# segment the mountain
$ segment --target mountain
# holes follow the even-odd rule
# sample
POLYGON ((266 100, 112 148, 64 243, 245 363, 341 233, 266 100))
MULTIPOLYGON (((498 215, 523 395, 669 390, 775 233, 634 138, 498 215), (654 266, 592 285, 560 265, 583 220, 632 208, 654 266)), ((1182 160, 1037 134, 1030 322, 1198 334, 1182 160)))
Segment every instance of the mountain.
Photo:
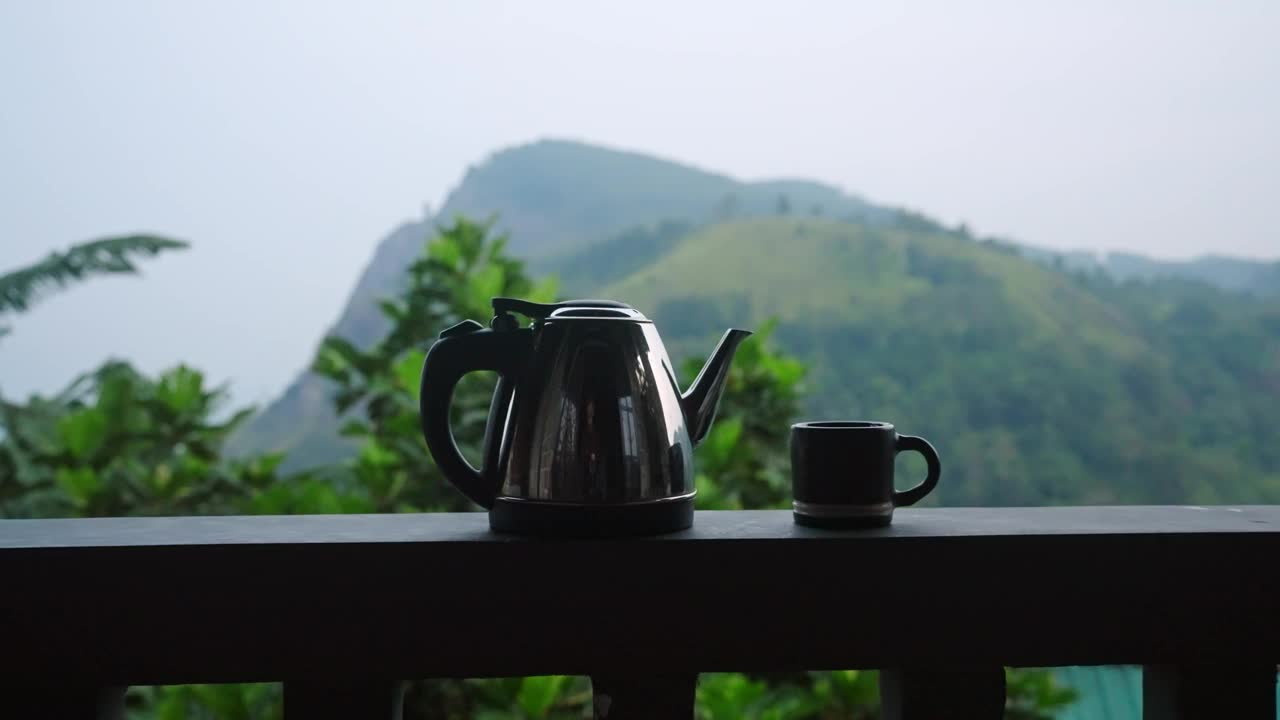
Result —
POLYGON ((457 189, 450 195, 440 213, 445 219, 459 213, 483 218, 496 213, 501 226, 512 231, 512 251, 529 257, 574 248, 629 228, 662 219, 702 222, 723 215, 761 215, 774 213, 781 195, 799 212, 810 212, 816 205, 833 215, 866 215, 888 220, 893 211, 871 205, 830 186, 804 181, 775 181, 744 183, 719 174, 633 152, 618 151, 569 141, 543 141, 498 152, 478 167, 469 169, 457 189))
POLYGON ((1127 253, 1110 253, 1105 256, 1104 268, 1116 277, 1122 279, 1150 280, 1155 278, 1172 277, 1197 280, 1221 288, 1268 296, 1280 295, 1280 262, 1265 262, 1213 255, 1209 255, 1187 261, 1163 261, 1127 253))
POLYGON ((1280 501, 1280 450, 1273 438, 1280 421, 1280 301, 1267 302, 1183 280, 1128 285, 1102 277, 1077 277, 1029 260, 1007 247, 937 232, 809 218, 766 218, 716 224, 691 233, 647 266, 589 291, 593 295, 625 299, 655 319, 673 355, 705 354, 717 333, 729 325, 750 328, 777 317, 779 343, 813 364, 811 417, 892 420, 905 432, 933 438, 948 468, 936 497, 950 505, 1267 502, 1280 501))
MULTIPOLYGON (((1280 424, 1280 315, 1275 298, 1215 288, 1203 281, 1239 288, 1224 274, 1183 279, 1180 264, 1123 284, 1085 268, 1083 255, 1055 264, 1051 256, 946 227, 922 215, 875 205, 827 186, 800 181, 748 183, 653 157, 561 141, 546 141, 501 151, 467 172, 436 217, 494 215, 535 271, 558 273, 567 294, 609 296, 632 302, 654 318, 677 356, 706 353, 715 331, 732 324, 753 327, 776 316, 780 344, 813 364, 811 412, 814 416, 882 418, 935 440, 948 467, 937 497, 948 504, 1037 504, 1061 502, 1194 502, 1280 500, 1280 448, 1270 436, 1280 424)), ((345 454, 323 383, 305 373, 235 439, 237 450, 288 449, 292 467, 323 464, 345 454)), ((405 224, 382 240, 332 332, 364 345, 386 328, 373 300, 396 291, 397 277, 432 233, 433 218, 405 224)))
POLYGON ((1222 289, 1249 293, 1261 296, 1280 296, 1280 261, 1262 261, 1214 255, 1207 255, 1188 260, 1160 260, 1125 252, 1095 253, 1085 251, 1061 252, 1021 245, 1021 250, 1027 257, 1071 270, 1102 271, 1119 280, 1147 281, 1156 279, 1173 278, 1198 281, 1222 289))
MULTIPOLYGON (((234 455, 266 451, 289 451, 284 466, 293 469, 315 465, 324 465, 346 456, 349 448, 338 435, 339 423, 331 408, 329 389, 322 380, 309 372, 303 372, 292 382, 278 399, 256 415, 230 438, 227 450, 234 455)), ((430 236, 434 227, 429 219, 401 224, 380 242, 370 263, 361 275, 346 305, 329 334, 339 335, 365 348, 381 337, 388 327, 377 306, 377 300, 395 291, 409 261, 421 251, 423 239, 430 236)))
MULTIPOLYGON (((723 218, 761 216, 776 212, 781 202, 803 213, 819 213, 871 223, 891 223, 897 211, 871 204, 831 186, 800 180, 747 182, 650 156, 561 140, 545 140, 500 151, 468 170, 435 216, 403 224, 381 241, 331 333, 365 346, 382 335, 387 326, 375 303, 378 298, 395 293, 399 276, 431 236, 435 223, 460 215, 483 219, 495 216, 498 229, 511 233, 511 250, 529 259, 532 270, 543 272, 598 241, 661 220, 690 226, 723 218)), ((338 423, 330 408, 327 387, 311 373, 302 373, 282 395, 231 438, 232 453, 288 450, 287 468, 325 464, 346 454, 347 449, 337 435, 338 423)))

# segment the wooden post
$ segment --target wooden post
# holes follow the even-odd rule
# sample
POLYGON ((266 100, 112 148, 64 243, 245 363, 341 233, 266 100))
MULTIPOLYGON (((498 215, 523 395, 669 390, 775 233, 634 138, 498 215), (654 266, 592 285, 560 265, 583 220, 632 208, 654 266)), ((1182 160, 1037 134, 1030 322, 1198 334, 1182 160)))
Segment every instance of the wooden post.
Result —
POLYGON ((697 681, 697 674, 669 674, 644 676, 626 675, 604 676, 592 675, 593 705, 593 719, 598 720, 688 720, 693 718, 697 681))
POLYGON ((288 720, 401 720, 403 709, 404 683, 378 680, 344 681, 307 680, 303 681, 285 681, 284 686, 284 717, 288 720))
POLYGON ((881 670, 880 677, 883 720, 999 720, 1003 717, 1006 698, 1006 688, 1004 667, 988 667, 909 669, 881 670))
POLYGON ((1222 718, 1237 720, 1273 720, 1277 717, 1276 692, 1277 668, 1274 663, 1239 665, 1164 665, 1143 667, 1143 715, 1145 720, 1192 720, 1222 718))
POLYGON ((59 686, 48 684, 23 684, 11 686, 0 686, 0 718, 54 718, 72 720, 124 720, 124 698, 127 688, 120 686, 91 687, 72 684, 59 686))

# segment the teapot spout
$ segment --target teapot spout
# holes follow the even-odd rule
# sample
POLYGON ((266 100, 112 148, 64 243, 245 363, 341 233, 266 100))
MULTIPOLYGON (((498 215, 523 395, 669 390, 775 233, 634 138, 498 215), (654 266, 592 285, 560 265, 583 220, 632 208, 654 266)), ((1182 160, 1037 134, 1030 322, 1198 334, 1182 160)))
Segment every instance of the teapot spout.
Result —
POLYGON ((695 446, 702 441, 710 430, 729 370, 732 359, 740 343, 753 333, 745 330, 729 329, 724 335, 690 387, 681 397, 681 407, 687 423, 691 441, 695 446))

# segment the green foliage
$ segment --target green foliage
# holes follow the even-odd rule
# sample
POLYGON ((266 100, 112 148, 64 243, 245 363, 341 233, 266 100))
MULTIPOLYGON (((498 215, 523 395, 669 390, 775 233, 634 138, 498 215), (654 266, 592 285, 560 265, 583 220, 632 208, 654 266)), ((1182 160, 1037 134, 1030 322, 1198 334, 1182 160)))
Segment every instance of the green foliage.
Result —
POLYGON ((756 720, 874 720, 879 717, 878 673, 871 671, 847 670, 802 673, 772 676, 751 676, 735 673, 703 674, 699 679, 697 713, 699 720, 717 720, 733 718, 748 718, 756 720))
POLYGON ((474 717, 481 720, 571 720, 590 716, 591 696, 591 680, 565 675, 545 675, 532 678, 507 678, 491 680, 467 680, 461 683, 416 683, 408 695, 406 716, 433 717, 474 717))
MULTIPOLYGON (((168 250, 183 249, 189 246, 185 242, 154 236, 138 235, 109 238, 79 244, 62 253, 55 252, 40 262, 0 276, 0 316, 7 312, 23 313, 49 293, 95 275, 108 274, 133 274, 138 271, 133 258, 153 256, 168 250)), ((8 332, 7 328, 0 326, 0 336, 8 332)))
POLYGON ((282 720, 281 686, 277 683, 259 683, 234 685, 191 685, 130 688, 128 700, 130 720, 282 720))
POLYGON ((547 717, 555 705, 557 700, 571 678, 567 676, 542 676, 522 678, 520 688, 516 696, 517 705, 526 718, 543 718, 547 717))
POLYGON ((825 720, 829 718, 848 718, 852 720, 865 717, 869 718, 877 715, 879 700, 878 673, 873 672, 853 670, 816 673, 810 673, 814 678, 812 697, 816 705, 822 709, 821 716, 825 720))
POLYGON ((804 717, 793 709, 795 697, 779 690, 773 689, 764 680, 755 680, 740 673, 712 674, 700 678, 697 693, 697 710, 696 715, 699 720, 787 720, 804 717))
MULTIPOLYGON (((780 353, 771 340, 777 323, 767 322, 740 346, 732 364, 716 421, 708 435, 695 451, 699 508, 707 509, 752 509, 789 507, 790 489, 787 420, 798 415, 803 392, 802 383, 807 368, 797 360, 780 353)), ((682 368, 686 377, 694 377, 702 364, 702 358, 687 359, 682 368)))
POLYGON ((748 720, 873 720, 879 717, 879 694, 876 672, 849 670, 843 671, 802 673, 768 679, 736 673, 705 674, 700 676, 697 694, 697 720, 728 720, 741 718, 748 720))
POLYGON ((33 397, 23 404, 0 399, 0 517, 31 517, 202 514, 250 511, 257 497, 285 486, 276 472, 280 456, 265 456, 227 463, 220 455, 226 436, 252 412, 244 408, 219 419, 226 391, 205 386, 202 373, 183 365, 163 373, 153 381, 123 362, 111 362, 79 378, 54 398, 33 397))
POLYGON ((1062 685, 1049 670, 1037 669, 1011 670, 1006 669, 1006 691, 1009 699, 1006 707, 1005 716, 1006 720, 1052 720, 1055 711, 1067 707, 1078 698, 1078 693, 1073 689, 1062 685))

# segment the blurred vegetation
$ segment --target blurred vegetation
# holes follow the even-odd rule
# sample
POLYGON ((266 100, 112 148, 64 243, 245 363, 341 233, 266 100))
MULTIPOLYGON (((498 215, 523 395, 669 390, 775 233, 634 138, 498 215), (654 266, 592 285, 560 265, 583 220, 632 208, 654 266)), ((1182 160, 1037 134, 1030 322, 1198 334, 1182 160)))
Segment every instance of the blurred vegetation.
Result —
MULTIPOLYGON (((146 235, 137 235, 101 239, 78 244, 63 252, 54 252, 42 261, 0 276, 0 314, 24 312, 49 293, 90 277, 107 274, 134 274, 138 271, 134 258, 149 257, 171 250, 186 249, 187 242, 146 235)), ((0 322, 0 337, 11 330, 0 322)))
MULTIPOLYGON (((420 258, 408 268, 402 293, 379 304, 390 325, 386 336, 366 350, 333 336, 319 348, 312 369, 332 383, 335 409, 348 418, 343 432, 359 449, 345 465, 289 474, 279 472, 282 455, 268 454, 229 460, 222 451, 226 437, 253 409, 225 409, 225 390, 209 387, 200 371, 182 365, 150 379, 123 362, 110 362, 78 379, 57 395, 0 404, 0 516, 13 518, 254 513, 414 512, 469 509, 466 501, 439 476, 420 438, 417 419, 418 376, 427 343, 441 329, 462 319, 488 316, 490 297, 506 294, 550 301, 555 295, 554 281, 535 283, 488 224, 458 219, 427 244, 420 258)), ((768 324, 738 352, 717 423, 697 454, 701 509, 784 507, 788 498, 786 434, 777 431, 798 414, 805 395, 806 365, 776 349, 774 324, 768 324)), ((698 718, 822 719, 877 717, 878 693, 875 672, 842 671, 779 675, 707 674, 698 687, 698 718)), ((587 678, 551 676, 486 680, 413 682, 406 693, 406 718, 589 718, 591 692, 587 678)), ((279 717, 281 696, 278 684, 136 687, 129 693, 130 714, 137 719, 216 718, 230 720, 279 717)), ((1071 701, 1071 691, 1057 686, 1047 672, 1021 671, 1011 673, 1009 708, 1018 718, 1038 718, 1071 701)), ((469 378, 455 396, 455 429, 460 445, 474 453, 482 437, 492 380, 469 378)), ((685 368, 686 380, 697 370, 693 362, 685 368)))
POLYGON ((36 396, 21 404, 0 400, 0 517, 76 517, 136 515, 183 515, 257 511, 262 497, 290 484, 276 474, 279 454, 234 461, 223 460, 221 449, 226 436, 252 412, 251 408, 234 411, 227 419, 215 420, 226 397, 223 389, 206 387, 202 373, 182 365, 151 380, 123 362, 110 362, 72 382, 65 390, 49 398, 36 396))

